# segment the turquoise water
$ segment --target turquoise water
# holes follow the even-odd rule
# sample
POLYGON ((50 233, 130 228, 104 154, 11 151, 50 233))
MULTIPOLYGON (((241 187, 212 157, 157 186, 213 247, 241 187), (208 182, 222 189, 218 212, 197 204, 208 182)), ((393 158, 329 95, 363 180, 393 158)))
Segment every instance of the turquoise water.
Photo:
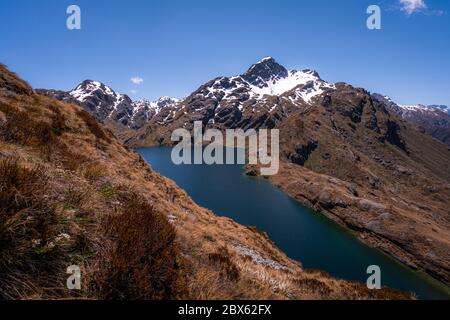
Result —
POLYGON ((345 229, 321 215, 303 206, 264 179, 245 176, 243 165, 174 165, 171 160, 171 148, 170 147, 136 149, 156 171, 173 180, 191 196, 194 201, 220 215, 229 217, 244 225, 254 226, 266 232, 272 241, 291 258, 300 261, 304 267, 323 270, 335 277, 359 281, 365 283, 368 277, 366 273, 367 267, 371 265, 380 265, 382 285, 414 293, 421 299, 450 299, 450 289, 426 275, 413 271, 381 252, 365 245, 345 229))

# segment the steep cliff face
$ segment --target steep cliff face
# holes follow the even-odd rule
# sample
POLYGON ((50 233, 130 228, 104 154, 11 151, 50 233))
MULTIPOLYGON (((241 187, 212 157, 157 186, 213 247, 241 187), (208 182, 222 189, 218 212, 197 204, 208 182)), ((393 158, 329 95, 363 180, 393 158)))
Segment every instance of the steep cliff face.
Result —
POLYGON ((0 296, 6 299, 50 299, 79 297, 97 299, 231 299, 384 299, 409 297, 391 290, 369 290, 361 284, 334 279, 319 271, 304 270, 300 264, 289 259, 261 232, 238 224, 229 219, 217 217, 211 212, 198 206, 171 181, 155 173, 140 156, 122 144, 90 115, 79 106, 62 102, 37 94, 23 81, 0 64, 0 296), (67 266, 78 265, 81 269, 82 290, 72 291, 66 288, 67 266))

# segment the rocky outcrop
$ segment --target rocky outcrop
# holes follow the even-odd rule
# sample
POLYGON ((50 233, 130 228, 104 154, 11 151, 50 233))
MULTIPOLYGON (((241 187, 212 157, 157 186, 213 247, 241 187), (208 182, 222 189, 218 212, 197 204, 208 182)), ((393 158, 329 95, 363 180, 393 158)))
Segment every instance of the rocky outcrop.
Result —
POLYGON ((303 166, 306 162, 311 154, 317 149, 318 145, 318 141, 308 141, 307 144, 303 145, 296 146, 295 149, 293 153, 289 155, 289 160, 294 163, 303 166))

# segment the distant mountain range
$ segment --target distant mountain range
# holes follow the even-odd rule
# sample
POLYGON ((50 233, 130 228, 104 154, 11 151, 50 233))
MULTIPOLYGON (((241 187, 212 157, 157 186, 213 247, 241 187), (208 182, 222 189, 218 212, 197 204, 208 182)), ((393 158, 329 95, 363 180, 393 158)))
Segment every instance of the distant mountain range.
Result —
POLYGON ((126 127, 133 129, 139 128, 152 119, 158 116, 161 110, 166 107, 175 105, 179 100, 168 97, 162 97, 156 101, 141 100, 133 102, 129 96, 118 93, 101 82, 90 80, 85 80, 74 89, 68 92, 52 90, 38 89, 37 91, 41 94, 53 97, 66 102, 75 103, 81 106, 98 120, 103 123, 109 120, 113 120, 126 127))
MULTIPOLYGON (((207 124, 212 124, 220 128, 247 128, 273 127, 283 119, 302 108, 310 106, 313 99, 325 93, 336 89, 336 85, 322 80, 316 71, 307 69, 301 71, 289 70, 276 62, 274 58, 267 57, 254 64, 243 75, 230 77, 219 77, 206 83, 187 97, 181 100, 169 97, 163 97, 155 101, 142 100, 133 102, 129 96, 120 94, 99 81, 85 80, 74 89, 68 92, 40 89, 39 93, 57 98, 63 101, 79 104, 101 122, 113 121, 120 125, 112 127, 113 131, 121 130, 125 127, 140 132, 126 140, 130 143, 141 144, 155 143, 146 134, 147 130, 142 127, 175 126, 186 127, 195 120, 200 120, 207 124)), ((418 126, 421 130, 450 146, 450 107, 443 105, 399 105, 385 95, 374 93, 372 97, 385 105, 389 111, 418 126)))
POLYGON ((404 119, 418 126, 420 130, 434 137, 450 146, 450 108, 443 105, 431 105, 427 106, 419 104, 417 105, 399 105, 392 101, 388 96, 384 96, 380 94, 373 94, 372 96, 386 105, 389 111, 394 113, 400 116, 404 119))

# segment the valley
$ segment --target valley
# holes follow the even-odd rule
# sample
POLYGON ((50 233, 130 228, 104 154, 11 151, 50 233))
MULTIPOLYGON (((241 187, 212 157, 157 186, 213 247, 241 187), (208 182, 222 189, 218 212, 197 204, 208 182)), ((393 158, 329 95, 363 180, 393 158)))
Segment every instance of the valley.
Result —
MULTIPOLYGON (((450 151, 446 143, 446 107, 422 107, 410 108, 398 105, 389 98, 343 82, 329 83, 322 79, 316 71, 305 69, 301 71, 286 69, 272 57, 261 59, 240 76, 218 77, 202 85, 190 95, 180 100, 168 98, 152 103, 133 102, 127 96, 118 94, 100 82, 87 80, 68 93, 57 93, 53 90, 37 90, 42 94, 79 105, 115 134, 122 142, 131 147, 172 146, 171 135, 177 129, 193 132, 195 122, 202 122, 203 130, 214 129, 224 133, 227 129, 253 130, 277 128, 280 132, 280 170, 277 175, 266 178, 298 201, 357 234, 362 241, 387 253, 410 268, 426 273, 448 285, 450 281, 450 215, 447 204, 450 200, 450 151), (443 120, 437 123, 429 114, 437 115, 443 120), (411 111, 415 119, 422 116, 421 121, 412 120, 411 111)), ((247 167, 248 175, 258 175, 258 165, 247 167)))

